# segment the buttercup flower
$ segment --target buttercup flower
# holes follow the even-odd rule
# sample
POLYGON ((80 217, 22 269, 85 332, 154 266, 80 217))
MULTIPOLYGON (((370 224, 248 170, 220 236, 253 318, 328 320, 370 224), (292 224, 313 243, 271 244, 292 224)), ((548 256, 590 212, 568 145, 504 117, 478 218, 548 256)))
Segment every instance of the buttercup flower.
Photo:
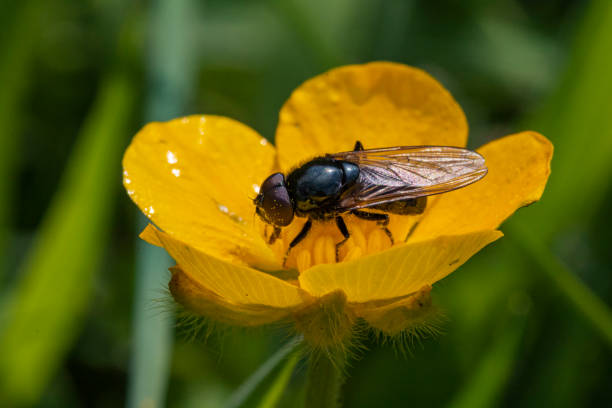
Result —
POLYGON ((165 248, 176 262, 169 286, 174 299, 192 312, 232 325, 253 326, 291 320, 311 345, 325 347, 346 340, 358 319, 384 334, 394 335, 426 323, 431 306, 430 287, 466 262, 475 252, 504 235, 496 228, 517 209, 540 199, 549 174, 553 147, 547 139, 536 132, 524 132, 501 138, 478 149, 490 171, 485 178, 465 188, 429 198, 424 213, 417 216, 391 216, 389 228, 395 238, 394 246, 377 224, 344 215, 351 236, 340 252, 340 263, 335 260, 335 244, 343 239, 334 222, 316 223, 305 240, 292 250, 284 270, 281 262, 291 240, 297 235, 306 219, 295 218, 272 246, 266 243, 272 228, 256 217, 252 199, 259 192, 259 184, 274 171, 286 173, 308 159, 329 153, 351 150, 358 139, 367 148, 415 145, 466 146, 468 128, 464 113, 449 93, 425 71, 399 64, 380 62, 337 68, 305 82, 291 96, 281 110, 276 136, 276 148, 247 126, 229 118, 208 115, 183 117, 164 123, 150 123, 135 136, 124 157, 124 185, 132 199, 152 222, 140 236, 149 243, 165 248))

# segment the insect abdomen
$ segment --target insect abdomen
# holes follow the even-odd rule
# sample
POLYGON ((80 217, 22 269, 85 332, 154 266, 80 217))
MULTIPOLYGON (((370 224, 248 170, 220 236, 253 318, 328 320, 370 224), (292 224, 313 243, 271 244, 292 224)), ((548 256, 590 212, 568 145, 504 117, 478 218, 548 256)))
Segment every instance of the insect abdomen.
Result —
POLYGON ((427 201, 427 197, 423 197, 415 198, 404 200, 396 201, 377 205, 368 208, 380 210, 391 213, 401 215, 415 215, 422 214, 426 207, 427 201))

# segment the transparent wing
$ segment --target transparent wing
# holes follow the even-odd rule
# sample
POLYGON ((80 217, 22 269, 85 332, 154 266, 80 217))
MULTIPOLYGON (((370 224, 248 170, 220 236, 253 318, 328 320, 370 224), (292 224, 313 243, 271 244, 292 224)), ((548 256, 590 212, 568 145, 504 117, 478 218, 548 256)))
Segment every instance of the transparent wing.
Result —
POLYGON ((327 155, 335 159, 347 161, 357 164, 360 169, 360 176, 354 187, 345 193, 339 203, 339 208, 345 211, 373 206, 390 202, 448 192, 468 185, 477 181, 486 175, 487 171, 484 158, 476 152, 463 148, 443 146, 408 146, 345 152, 327 155))

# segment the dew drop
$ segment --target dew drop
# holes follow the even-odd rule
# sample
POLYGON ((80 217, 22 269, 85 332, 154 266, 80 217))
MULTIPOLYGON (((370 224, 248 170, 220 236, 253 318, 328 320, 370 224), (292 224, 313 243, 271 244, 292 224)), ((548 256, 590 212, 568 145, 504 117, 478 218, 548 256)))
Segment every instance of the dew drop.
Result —
POLYGON ((173 168, 171 171, 172 173, 175 177, 179 177, 181 172, 180 173, 180 169, 173 168))
POLYGON ((166 156, 168 164, 174 164, 178 162, 178 160, 176 156, 173 152, 169 151, 168 150, 166 156))
POLYGON ((260 144, 263 146, 269 145, 267 144, 269 143, 265 138, 261 138, 263 139, 260 139, 260 144))
POLYGON ((222 212, 227 214, 229 213, 229 209, 225 206, 220 204, 218 204, 218 209, 222 212))

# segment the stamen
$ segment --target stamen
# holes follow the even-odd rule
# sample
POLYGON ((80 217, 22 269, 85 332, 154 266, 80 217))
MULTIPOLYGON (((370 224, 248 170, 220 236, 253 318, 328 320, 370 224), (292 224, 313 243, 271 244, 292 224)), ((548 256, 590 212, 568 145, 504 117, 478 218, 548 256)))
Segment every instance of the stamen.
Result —
POLYGON ((352 247, 342 261, 350 261, 358 259, 363 255, 363 252, 361 248, 357 246, 352 247))
POLYGON ((351 239, 348 241, 352 240, 356 246, 358 246, 364 253, 367 248, 366 244, 367 246, 366 238, 363 232, 361 227, 357 224, 355 223, 353 228, 350 231, 351 235, 351 239))
POLYGON ((325 263, 335 263, 336 261, 335 247, 335 243, 332 237, 328 235, 326 237, 325 235, 324 253, 325 259, 325 263))
POLYGON ((335 248, 333 240, 328 234, 317 237, 315 240, 313 250, 314 260, 314 264, 331 263, 335 262, 335 248))
MULTIPOLYGON (((297 268, 300 273, 318 264, 331 264, 336 263, 336 245, 341 242, 344 238, 333 222, 327 222, 323 223, 315 222, 307 236, 291 250, 285 264, 286 268, 297 268)), ((350 235, 349 239, 339 248, 338 255, 339 262, 356 260, 366 255, 374 254, 385 250, 391 247, 389 238, 382 228, 373 221, 361 220, 351 216, 344 216, 350 235)), ((301 230, 304 222, 295 222, 282 230, 281 235, 271 247, 281 260, 285 256, 289 244, 301 230)), ((396 236, 395 230, 391 232, 396 236)))
POLYGON ((298 252, 298 254, 296 259, 297 267, 298 271, 302 271, 308 269, 311 265, 311 252, 307 250, 303 249, 298 252))
POLYGON ((377 253, 381 251, 390 245, 389 239, 383 230, 379 229, 375 229, 369 234, 368 241, 367 250, 367 254, 372 254, 377 253))

